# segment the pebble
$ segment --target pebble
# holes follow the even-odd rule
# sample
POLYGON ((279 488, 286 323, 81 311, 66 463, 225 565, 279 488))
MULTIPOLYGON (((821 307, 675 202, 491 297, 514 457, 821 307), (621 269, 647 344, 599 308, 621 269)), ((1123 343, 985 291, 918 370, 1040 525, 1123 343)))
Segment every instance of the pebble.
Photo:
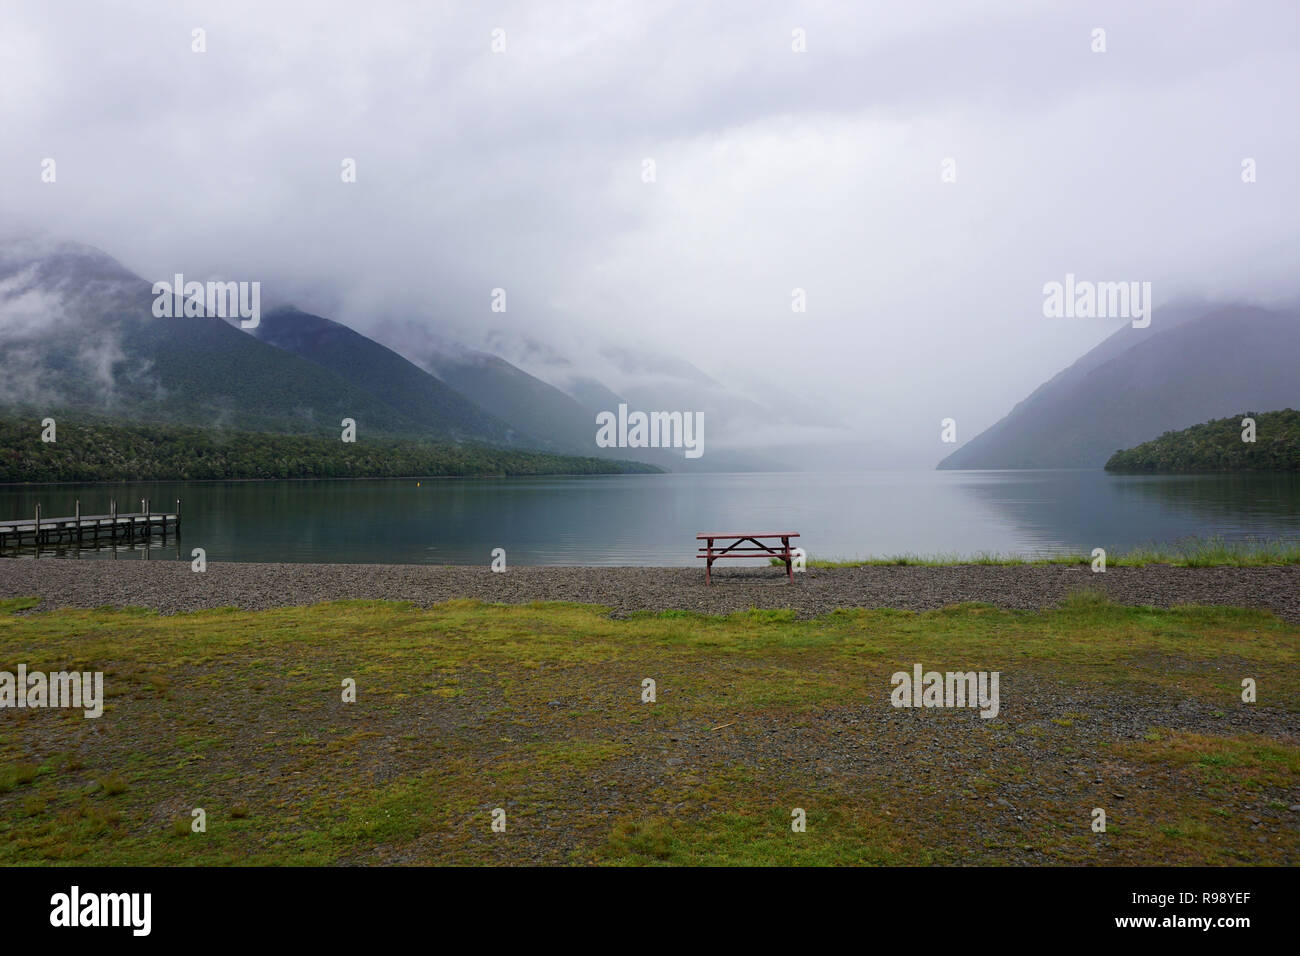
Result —
POLYGON ((752 608, 789 608, 805 619, 841 608, 897 608, 924 611, 971 600, 1019 610, 1050 607, 1086 586, 1100 590, 1119 604, 1168 606, 1190 603, 1269 608, 1291 623, 1300 623, 1300 566, 1189 568, 1162 566, 1110 569, 1104 574, 1081 576, 1062 566, 1000 566, 964 565, 941 567, 876 566, 809 570, 789 584, 777 569, 750 568, 715 571, 713 586, 706 586, 698 568, 626 567, 514 567, 496 574, 487 566, 293 564, 210 562, 205 573, 192 572, 189 561, 155 558, 148 560, 15 559, 0 561, 0 598, 40 596, 43 608, 141 605, 166 614, 225 606, 253 610, 349 599, 405 600, 424 606, 456 598, 475 598, 489 602, 569 601, 609 606, 617 617, 637 611, 677 609, 717 615, 752 608))

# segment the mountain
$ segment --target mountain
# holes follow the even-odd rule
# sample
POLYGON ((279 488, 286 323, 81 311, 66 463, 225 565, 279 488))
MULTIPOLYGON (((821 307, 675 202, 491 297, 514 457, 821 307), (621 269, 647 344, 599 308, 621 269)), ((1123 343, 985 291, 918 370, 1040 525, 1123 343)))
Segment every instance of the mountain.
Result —
POLYGON ((569 380, 562 386, 565 393, 572 397, 594 421, 594 417, 599 411, 616 409, 625 399, 618 395, 598 380, 588 377, 577 377, 569 380))
MULTIPOLYGON (((601 448, 595 444, 598 412, 616 409, 624 400, 593 378, 579 379, 581 389, 566 388, 533 374, 495 354, 465 347, 440 335, 425 323, 389 320, 376 324, 375 338, 393 343, 406 357, 519 431, 539 436, 538 447, 557 452, 642 461, 673 471, 683 466, 682 452, 655 449, 601 448)), ((549 371, 563 370, 558 379, 565 382, 573 365, 548 346, 526 338, 521 341, 522 347, 533 355, 544 354, 549 371)))
POLYGON ((336 322, 290 308, 267 311, 250 334, 217 317, 155 318, 152 285, 101 251, 78 243, 24 240, 0 244, 0 408, 23 415, 86 412, 99 417, 338 437, 343 418, 354 418, 361 434, 545 449, 553 445, 495 417, 445 383, 385 347, 336 322))
POLYGON ((620 453, 678 472, 784 470, 805 459, 775 454, 767 448, 774 427, 804 425, 821 437, 827 432, 823 413, 808 416, 806 403, 773 387, 759 387, 759 399, 720 381, 683 358, 662 352, 654 342, 642 341, 632 346, 593 341, 571 342, 581 356, 576 362, 553 345, 495 330, 487 336, 492 350, 504 356, 516 367, 562 391, 579 403, 585 413, 585 427, 591 430, 598 412, 616 412, 620 404, 628 404, 629 410, 700 412, 705 416, 707 451, 699 459, 684 459, 679 450, 623 449, 620 453))
POLYGON ((1250 306, 1185 303, 1156 311, 1148 329, 1123 328, 1039 388, 1002 419, 948 456, 937 467, 946 469, 1098 468, 1117 450, 1212 418, 1226 408, 1282 408, 1300 404, 1300 309, 1266 309, 1250 306))
POLYGON ((542 417, 527 424, 537 426, 536 433, 526 426, 522 432, 475 403, 451 385, 428 373, 392 350, 335 321, 285 306, 265 314, 252 333, 257 339, 325 368, 378 400, 429 435, 452 440, 468 439, 541 448, 551 443, 535 436, 547 434, 547 422, 542 417))
POLYGON ((520 431, 542 436, 544 443, 537 446, 557 452, 641 461, 673 472, 747 470, 772 466, 758 456, 720 449, 710 441, 722 421, 716 403, 707 404, 687 392, 707 385, 725 397, 727 390, 688 363, 671 359, 665 362, 647 352, 602 348, 584 359, 598 368, 600 379, 584 371, 552 345, 524 336, 512 339, 501 330, 485 336, 493 348, 510 353, 510 360, 492 352, 472 349, 444 337, 426 323, 401 318, 374 321, 367 327, 377 339, 388 343, 414 362, 520 431), (686 459, 679 448, 601 448, 595 444, 598 413, 616 412, 621 403, 633 410, 704 411, 706 418, 707 453, 699 459, 686 459), (625 396, 601 381, 607 373, 625 382, 629 365, 635 372, 625 396), (679 376, 692 382, 685 392, 679 386, 679 376))
POLYGON ((460 350, 456 352, 438 351, 428 353, 423 364, 432 373, 494 415, 531 434, 546 436, 544 447, 595 455, 599 450, 595 444, 596 428, 594 418, 569 395, 492 354, 471 350, 460 350))
POLYGON ((351 417, 375 434, 427 436, 430 428, 325 367, 255 339, 219 318, 154 318, 152 285, 97 249, 76 243, 25 240, 0 244, 0 406, 29 415, 83 410, 101 417, 322 435, 339 433, 341 419, 351 417))
POLYGON ((1267 471, 1300 471, 1300 411, 1289 409, 1262 413, 1247 412, 1208 422, 1180 431, 1171 431, 1133 448, 1116 452, 1105 465, 1107 471, 1167 473, 1176 472, 1267 471), (1241 424, 1247 419, 1253 420, 1253 440, 1246 440, 1250 431, 1241 424))
POLYGON ((448 341, 428 321, 370 322, 375 339, 323 316, 287 306, 262 311, 258 325, 246 331, 217 317, 155 317, 153 285, 99 250, 73 242, 0 241, 0 413, 26 417, 79 413, 106 419, 337 437, 343 418, 355 419, 361 435, 464 442, 641 461, 674 471, 723 471, 790 467, 808 456, 767 446, 816 442, 842 444, 798 396, 769 383, 745 395, 687 362, 648 345, 614 346, 580 336, 568 343, 579 351, 575 362, 553 343, 501 334, 501 346, 518 360, 448 341), (688 460, 680 448, 598 448, 596 416, 625 404, 633 411, 703 413, 706 423, 703 457, 688 460))

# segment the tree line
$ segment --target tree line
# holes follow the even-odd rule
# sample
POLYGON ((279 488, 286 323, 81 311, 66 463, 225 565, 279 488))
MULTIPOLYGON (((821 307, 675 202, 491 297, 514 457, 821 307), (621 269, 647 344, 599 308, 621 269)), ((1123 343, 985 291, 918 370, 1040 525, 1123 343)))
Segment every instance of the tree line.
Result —
POLYGON ((337 438, 213 429, 167 424, 138 424, 57 420, 52 442, 43 440, 40 419, 0 418, 0 483, 148 480, 303 479, 461 476, 520 476, 655 473, 662 469, 630 461, 507 450, 476 444, 435 443, 378 437, 345 444, 337 438))
POLYGON ((1204 423, 1179 431, 1169 431, 1157 438, 1126 450, 1118 450, 1106 463, 1105 470, 1131 472, 1288 471, 1300 471, 1300 411, 1289 409, 1262 413, 1250 412, 1204 423), (1245 419, 1253 420, 1253 428, 1245 419))

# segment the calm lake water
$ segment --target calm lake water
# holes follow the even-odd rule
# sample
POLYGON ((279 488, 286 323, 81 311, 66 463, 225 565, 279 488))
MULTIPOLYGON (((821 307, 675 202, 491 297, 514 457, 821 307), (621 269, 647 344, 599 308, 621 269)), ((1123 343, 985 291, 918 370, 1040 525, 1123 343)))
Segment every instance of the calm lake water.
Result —
MULTIPOLYGON (((495 479, 452 479, 230 483, 174 482, 0 488, 0 516, 31 516, 38 501, 45 516, 72 515, 77 497, 85 514, 107 513, 111 496, 123 511, 137 509, 139 498, 149 496, 154 510, 170 510, 176 497, 183 500, 182 537, 152 542, 149 559, 188 559, 190 548, 205 547, 209 561, 489 564, 492 549, 505 548, 509 563, 523 565, 692 565, 697 531, 798 531, 810 556, 832 558, 917 554, 1000 552, 1036 555, 1106 548, 1110 553, 1143 544, 1216 534, 1231 539, 1300 535, 1300 475, 1115 476, 1099 471, 914 472, 734 474, 495 479)), ((130 548, 43 548, 40 557, 142 559, 141 544, 130 548)), ((4 556, 35 557, 31 548, 4 556)))

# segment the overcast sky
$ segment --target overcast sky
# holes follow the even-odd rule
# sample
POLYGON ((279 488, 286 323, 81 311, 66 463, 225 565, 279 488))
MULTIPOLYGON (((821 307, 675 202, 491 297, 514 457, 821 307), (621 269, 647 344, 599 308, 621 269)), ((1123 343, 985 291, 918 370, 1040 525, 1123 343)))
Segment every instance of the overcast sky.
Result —
POLYGON ((596 341, 644 344, 741 383, 755 367, 801 391, 856 434, 934 445, 941 417, 957 417, 964 442, 1118 326, 1114 321, 1044 318, 1042 284, 1065 277, 1152 281, 1158 303, 1189 294, 1269 303, 1298 295, 1300 5, 1294 2, 882 3, 642 3, 132 2, 8 0, 0 11, 0 232, 47 234, 96 244, 142 275, 253 279, 365 331, 384 321, 413 320, 478 346, 494 335, 530 336, 580 360, 596 341), (494 287, 507 289, 508 313, 489 312, 494 287), (57 183, 41 183, 41 159, 57 160, 57 183), (340 181, 343 158, 356 159, 357 183, 340 181), (792 289, 806 289, 807 312, 791 312, 792 289), (1257 161, 1257 183, 1240 181, 1245 157, 1257 161), (194 28, 206 31, 206 53, 192 52, 194 28), (946 158, 955 160, 956 182, 941 181, 946 158), (1105 29, 1105 53, 1093 53, 1095 28, 1105 29), (655 182, 643 182, 644 160, 655 161, 655 182), (795 29, 804 31, 807 52, 793 51, 795 29))

